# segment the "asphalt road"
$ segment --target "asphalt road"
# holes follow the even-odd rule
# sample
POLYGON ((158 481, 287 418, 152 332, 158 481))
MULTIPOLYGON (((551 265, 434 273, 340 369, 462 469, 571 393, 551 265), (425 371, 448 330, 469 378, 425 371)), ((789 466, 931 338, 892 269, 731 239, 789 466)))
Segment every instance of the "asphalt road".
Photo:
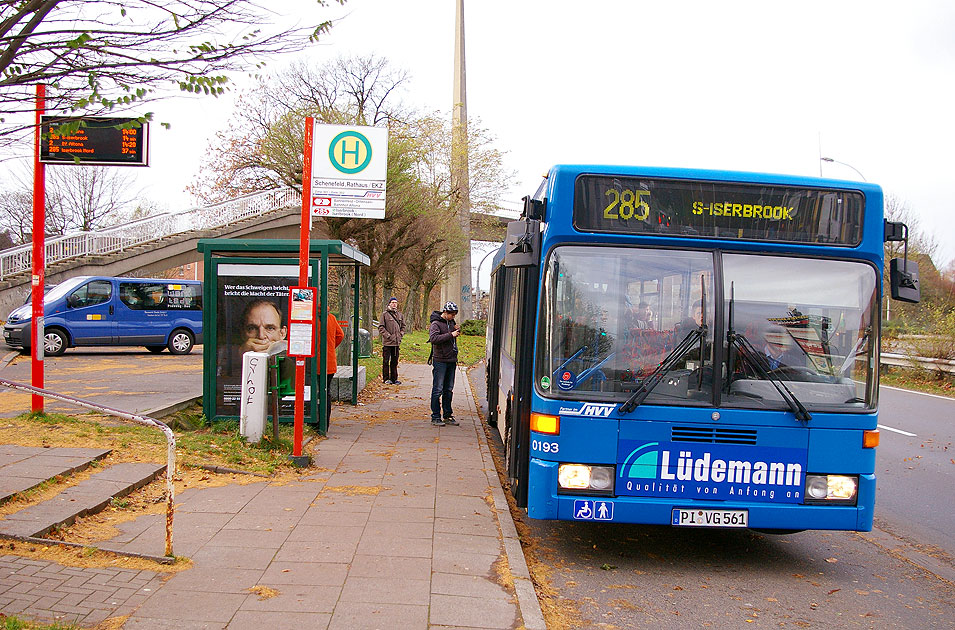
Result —
MULTIPOLYGON (((876 530, 870 533, 812 531, 783 536, 766 535, 746 530, 694 530, 638 525, 540 521, 518 514, 526 549, 543 576, 541 589, 550 627, 651 628, 713 627, 718 628, 955 628, 955 565, 953 561, 951 525, 955 522, 955 488, 950 449, 955 402, 893 390, 882 391, 882 425, 917 434, 916 438, 884 429, 880 448, 876 530)), ((483 395, 483 369, 474 369, 471 380, 480 401, 483 395)))
MULTIPOLYGON (((130 412, 147 414, 202 394, 202 346, 197 346, 190 355, 175 356, 166 351, 156 355, 141 347, 72 348, 60 357, 47 357, 44 362, 44 386, 50 390, 130 412)), ((11 350, 4 344, 0 344, 0 376, 11 381, 31 384, 31 357, 11 350)), ((0 387, 0 418, 15 416, 31 409, 31 395, 0 387)), ((47 399, 44 409, 49 412, 73 413, 86 411, 69 404, 47 399)))
POLYGON ((955 567, 955 446, 955 400, 892 388, 883 387, 880 392, 880 445, 877 451, 877 484, 876 525, 916 544, 925 546, 930 553, 945 555, 955 567))

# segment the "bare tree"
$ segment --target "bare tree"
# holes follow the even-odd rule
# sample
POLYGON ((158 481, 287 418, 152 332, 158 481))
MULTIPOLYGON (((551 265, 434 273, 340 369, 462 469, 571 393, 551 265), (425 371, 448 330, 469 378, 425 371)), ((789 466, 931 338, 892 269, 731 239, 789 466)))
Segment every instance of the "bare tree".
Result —
MULTIPOLYGON (((401 282, 409 287, 409 310, 422 299, 421 309, 428 310, 427 297, 446 272, 447 263, 461 258, 468 246, 451 210, 456 193, 451 184, 451 126, 436 115, 417 116, 400 102, 401 89, 408 80, 407 73, 391 69, 384 60, 373 57, 339 58, 314 70, 303 62, 278 75, 245 98, 232 125, 215 140, 217 149, 189 190, 207 201, 217 201, 283 184, 301 190, 304 123, 307 114, 324 123, 389 126, 386 218, 382 220, 321 218, 329 236, 355 245, 372 259, 363 286, 363 318, 371 320, 380 289, 394 290, 401 282)), ((510 177, 501 165, 502 154, 492 147, 492 136, 476 122, 469 126, 470 191, 473 208, 492 210, 510 177)))
MULTIPOLYGON (((139 195, 132 185, 128 170, 121 167, 87 166, 59 166, 47 169, 46 186, 46 234, 58 235, 74 230, 91 231, 127 220, 135 212, 139 195)), ((4 229, 13 234, 15 239, 21 243, 29 240, 32 234, 33 192, 31 179, 23 174, 26 170, 25 166, 19 173, 13 173, 16 185, 0 193, 0 230, 4 229)))
MULTIPOLYGON (((330 21, 307 27, 284 24, 280 14, 255 0, 171 0, 160 3, 150 0, 4 0, 0 6, 0 117, 34 112, 34 84, 49 84, 48 109, 62 112, 80 110, 91 115, 161 97, 167 87, 195 94, 220 95, 228 87, 227 73, 257 65, 269 55, 299 50, 328 30, 330 21)), ((0 128, 0 142, 18 140, 33 120, 25 120, 22 126, 13 125, 0 128)), ((327 6, 326 0, 314 0, 320 6, 327 6)))
POLYGON ((319 123, 377 126, 406 121, 412 116, 400 102, 401 90, 408 80, 406 72, 391 69, 385 59, 369 57, 340 57, 315 69, 302 61, 262 82, 257 88, 241 97, 229 128, 217 134, 209 152, 212 157, 189 187, 189 191, 205 201, 213 202, 282 185, 300 190, 302 178, 302 148, 304 140, 304 118, 311 115, 319 123))

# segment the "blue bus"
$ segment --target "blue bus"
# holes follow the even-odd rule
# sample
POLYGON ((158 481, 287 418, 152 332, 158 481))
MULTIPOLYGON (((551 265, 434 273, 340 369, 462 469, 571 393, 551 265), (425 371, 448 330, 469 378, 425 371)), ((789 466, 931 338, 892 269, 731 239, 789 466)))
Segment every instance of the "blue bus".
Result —
MULTIPOLYGON (((493 263, 487 343, 488 422, 500 432, 511 492, 532 518, 658 524, 688 527, 741 527, 780 533, 810 529, 871 530, 875 500, 880 316, 884 241, 908 239, 905 225, 884 221, 882 190, 873 184, 758 173, 562 164, 551 169, 534 196, 526 198, 522 218, 508 225, 507 238, 493 263)), ((918 267, 906 257, 891 262, 892 297, 912 302, 919 301, 918 267)))
MULTIPOLYGON (((195 344, 202 344, 203 336, 202 311, 202 287, 200 281, 92 276, 76 276, 56 285, 44 296, 44 355, 61 356, 69 347, 92 346, 145 346, 150 352, 158 353, 167 348, 172 354, 183 355, 191 352, 195 344)), ((32 304, 28 303, 11 311, 3 327, 4 340, 9 347, 29 351, 32 337, 32 304)))

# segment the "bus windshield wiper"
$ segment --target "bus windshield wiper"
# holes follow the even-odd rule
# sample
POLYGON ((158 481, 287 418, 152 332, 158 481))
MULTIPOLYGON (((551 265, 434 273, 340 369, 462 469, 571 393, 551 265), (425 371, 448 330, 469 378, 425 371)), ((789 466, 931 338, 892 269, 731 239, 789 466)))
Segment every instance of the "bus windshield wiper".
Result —
POLYGON ((678 346, 674 348, 648 377, 644 379, 627 401, 620 406, 619 413, 624 414, 631 412, 644 401, 651 392, 663 379, 665 374, 696 345, 696 342, 701 341, 705 338, 707 327, 705 323, 699 325, 697 329, 691 330, 678 346))
POLYGON ((652 391, 663 379, 665 374, 699 342, 700 356, 700 379, 698 387, 702 389, 702 369, 705 357, 704 350, 707 329, 706 318, 706 292, 705 279, 701 275, 701 304, 700 323, 696 329, 690 331, 686 336, 664 359, 650 375, 645 378, 629 398, 619 408, 619 413, 624 414, 631 412, 645 400, 652 391))
MULTIPOLYGON (((731 282, 731 295, 729 307, 729 319, 727 329, 727 342, 731 349, 735 349, 740 357, 744 358, 748 364, 753 366, 762 378, 772 383, 775 388, 794 414, 797 420, 807 422, 812 419, 811 414, 785 384, 782 380, 770 374, 760 359, 760 354, 742 333, 737 333, 734 329, 734 287, 731 282)), ((728 374, 731 378, 735 367, 732 363, 734 358, 731 353, 731 363, 728 367, 728 374)))

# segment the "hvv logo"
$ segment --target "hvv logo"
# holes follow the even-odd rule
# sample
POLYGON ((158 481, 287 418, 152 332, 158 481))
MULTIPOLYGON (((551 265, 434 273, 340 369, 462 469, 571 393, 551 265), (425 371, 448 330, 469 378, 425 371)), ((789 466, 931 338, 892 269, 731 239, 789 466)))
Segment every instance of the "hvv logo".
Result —
POLYGON ((801 503, 807 457, 807 449, 740 445, 651 442, 621 439, 619 443, 617 462, 619 481, 617 485, 617 493, 635 496, 701 498, 801 503))
POLYGON ((559 415, 590 417, 609 417, 616 405, 612 404, 588 403, 583 403, 579 408, 560 406, 559 415))

